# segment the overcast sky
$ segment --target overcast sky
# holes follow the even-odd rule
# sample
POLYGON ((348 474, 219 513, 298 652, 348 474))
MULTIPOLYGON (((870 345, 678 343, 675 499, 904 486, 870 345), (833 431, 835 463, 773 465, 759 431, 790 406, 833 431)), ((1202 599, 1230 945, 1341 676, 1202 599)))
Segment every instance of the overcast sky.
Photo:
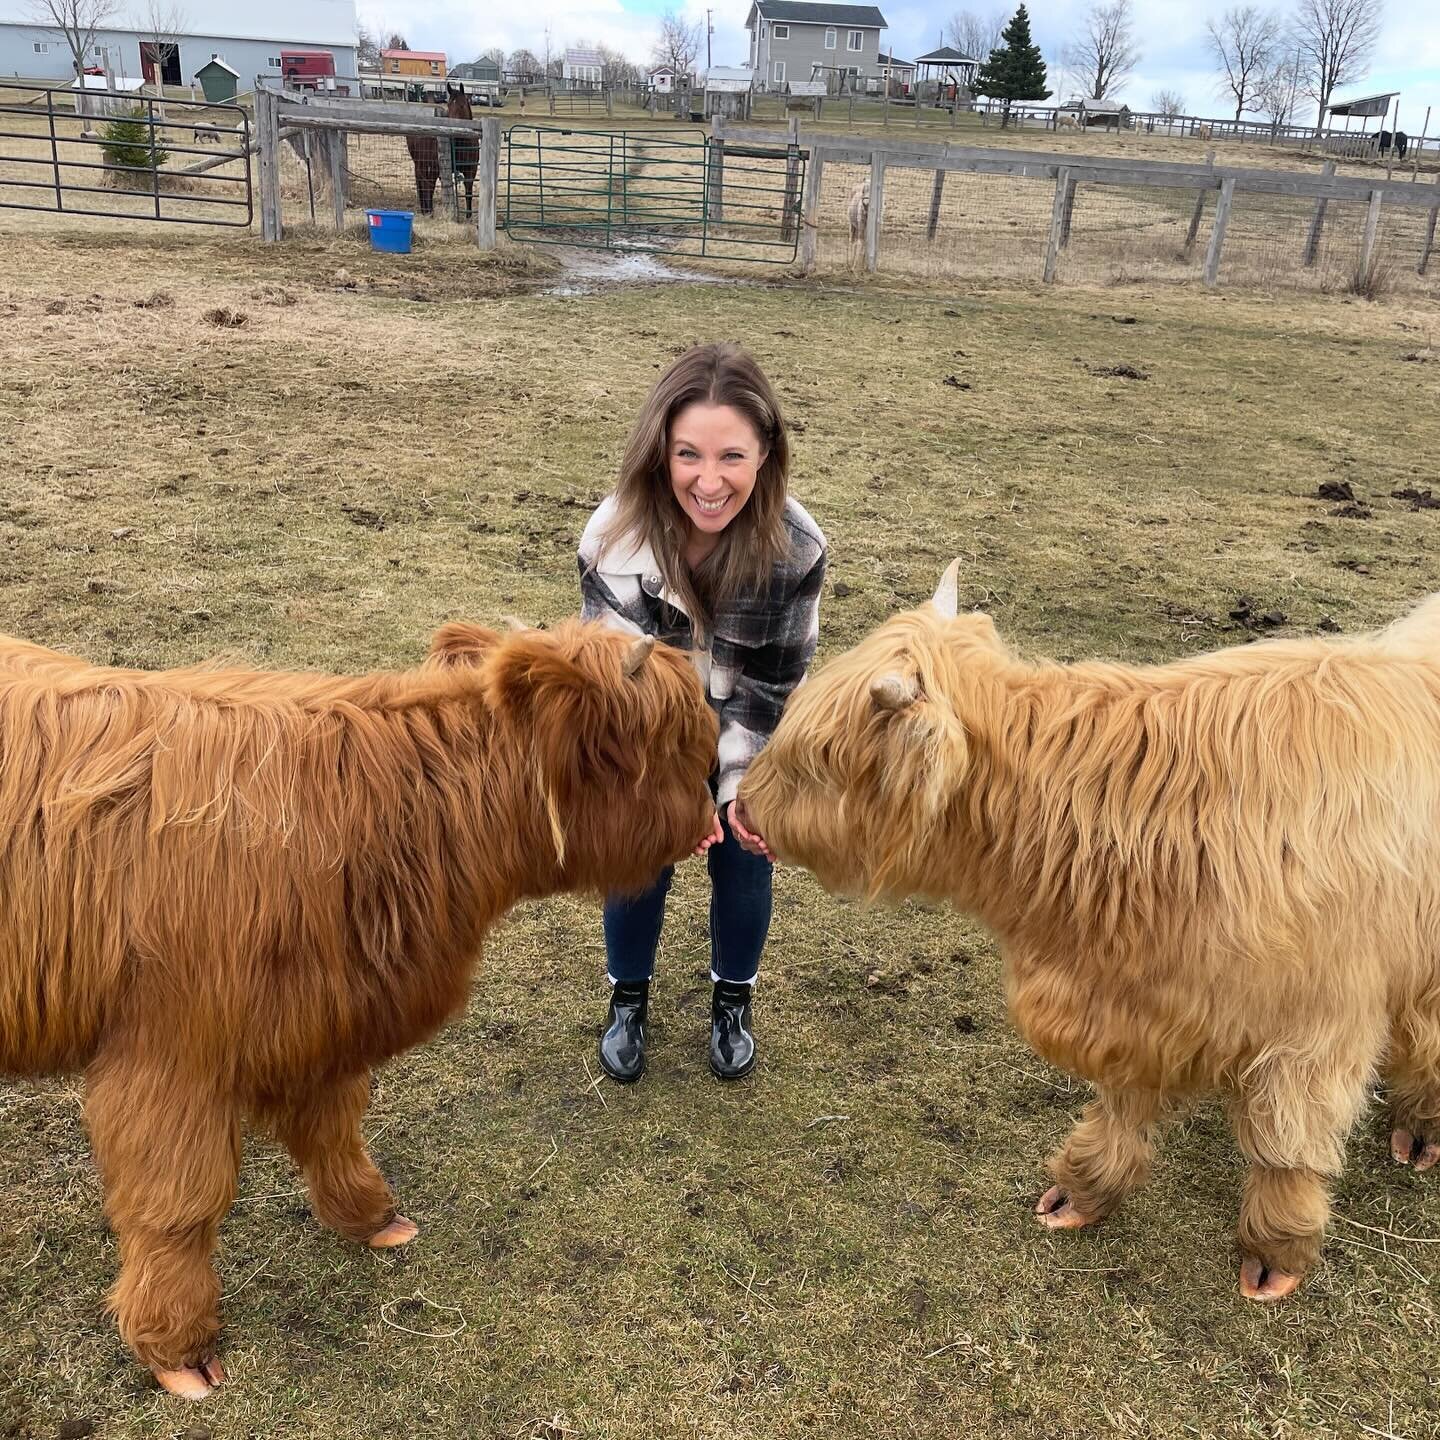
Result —
MULTIPOLYGON (((482 8, 469 0, 360 0, 361 18, 378 30, 400 29, 412 47, 444 50, 453 61, 470 59, 496 44, 508 52, 523 47, 542 55, 547 25, 553 52, 582 42, 605 43, 642 62, 649 56, 659 17, 672 0, 529 0, 525 3, 482 8)), ((1214 70, 1205 49, 1205 20, 1235 0, 1135 0, 1137 36, 1144 57, 1122 95, 1134 108, 1148 108, 1153 92, 1163 87, 1181 93, 1189 113, 1211 116, 1231 114, 1216 91, 1214 70)), ((1399 128, 1419 134, 1427 105, 1433 106, 1430 134, 1440 132, 1440 7, 1431 0, 1390 0, 1379 46, 1368 76, 1340 93, 1354 95, 1401 90, 1399 128)), ((913 0, 880 1, 888 26, 883 42, 906 60, 938 44, 946 20, 961 4, 924 5, 913 0)), ((1030 6, 1032 31, 1047 60, 1056 59, 1087 8, 1090 0, 1035 0, 1030 6)), ((710 0, 713 63, 736 64, 746 61, 748 0, 710 0)), ((705 0, 673 0, 687 16, 704 21, 705 0)), ((1000 7, 981 2, 969 7, 983 14, 1000 7)))

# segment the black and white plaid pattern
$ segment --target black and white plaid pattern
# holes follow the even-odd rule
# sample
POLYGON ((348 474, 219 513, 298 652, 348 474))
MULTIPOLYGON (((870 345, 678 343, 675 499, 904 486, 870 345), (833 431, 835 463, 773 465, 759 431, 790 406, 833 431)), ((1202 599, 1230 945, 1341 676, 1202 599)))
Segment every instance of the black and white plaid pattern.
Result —
POLYGON ((826 564, 826 540, 819 527, 799 503, 788 498, 783 518, 790 544, 788 555, 776 565, 765 588, 727 603, 715 616, 708 651, 696 649, 690 617, 666 585, 649 542, 631 536, 612 543, 602 551, 600 538, 614 513, 613 496, 601 503, 585 528, 578 552, 583 620, 601 620, 631 633, 646 634, 692 654, 720 723, 717 799, 722 806, 735 797, 743 774, 776 728, 788 697, 802 679, 817 646, 820 596, 826 564))

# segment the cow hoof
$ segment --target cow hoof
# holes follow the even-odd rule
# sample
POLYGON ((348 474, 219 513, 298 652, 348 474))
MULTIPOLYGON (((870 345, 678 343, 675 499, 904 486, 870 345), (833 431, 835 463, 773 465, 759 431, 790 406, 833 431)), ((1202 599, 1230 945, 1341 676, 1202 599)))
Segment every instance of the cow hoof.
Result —
POLYGON ((157 1369, 153 1371, 157 1381, 165 1391, 180 1398, 195 1401, 204 1400, 225 1380, 225 1372, 218 1357, 213 1357, 197 1366, 168 1370, 157 1369))
POLYGON ((1403 1128, 1397 1128, 1391 1134, 1391 1154, 1396 1162, 1403 1165, 1412 1165, 1419 1172, 1427 1171, 1440 1162, 1440 1141, 1427 1139, 1403 1128))
POLYGON ((1040 1224, 1049 1229, 1079 1229, 1095 1223, 1093 1218, 1076 1209, 1065 1192, 1058 1186, 1052 1186, 1037 1202, 1035 1212, 1040 1224))
POLYGON ((391 1248, 403 1245, 415 1238, 418 1233, 418 1225, 404 1216, 396 1215, 393 1220, 369 1239, 368 1244, 373 1248, 391 1248))
POLYGON ((1258 1257, 1246 1257, 1241 1266, 1239 1288, 1243 1298, 1264 1302, 1278 1301, 1292 1294, 1301 1284, 1302 1276, 1266 1267, 1258 1257))

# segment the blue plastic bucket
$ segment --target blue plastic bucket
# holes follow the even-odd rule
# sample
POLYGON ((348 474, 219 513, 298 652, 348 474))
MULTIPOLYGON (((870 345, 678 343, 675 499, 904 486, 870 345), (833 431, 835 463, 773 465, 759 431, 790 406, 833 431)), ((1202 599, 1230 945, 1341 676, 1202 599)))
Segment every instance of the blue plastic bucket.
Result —
POLYGON ((406 210, 370 209, 366 211, 371 246, 373 250, 392 253, 409 253, 411 249, 413 212, 406 210))

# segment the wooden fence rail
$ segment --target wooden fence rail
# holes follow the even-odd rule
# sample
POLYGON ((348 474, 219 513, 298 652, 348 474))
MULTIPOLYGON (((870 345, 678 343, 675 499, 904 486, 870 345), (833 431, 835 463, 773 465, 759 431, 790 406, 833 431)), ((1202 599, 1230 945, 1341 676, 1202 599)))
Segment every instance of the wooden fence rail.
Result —
MULTIPOLYGON (((1330 161, 1320 174, 1217 165, 1210 150, 1204 163, 1163 162, 989 148, 844 134, 810 133, 799 144, 808 151, 808 174, 802 206, 801 265, 808 273, 816 263, 823 172, 828 164, 868 166, 871 194, 864 241, 864 263, 868 271, 878 269, 882 234, 881 214, 887 169, 922 169, 935 173, 926 237, 935 238, 945 174, 959 172, 1054 181, 1055 192, 1043 266, 1044 280, 1054 280, 1060 254, 1069 244, 1077 188, 1085 183, 1198 192, 1185 246, 1187 253, 1195 244, 1207 191, 1218 195, 1203 269, 1206 284, 1217 285, 1226 231, 1236 195, 1265 195, 1315 199, 1316 203, 1298 264, 1312 266, 1321 242, 1328 201, 1365 203, 1367 211, 1359 263, 1362 270, 1373 262, 1383 206, 1428 210, 1427 235, 1416 270, 1425 275, 1440 213, 1440 174, 1434 186, 1420 186, 1409 180, 1337 176, 1330 161)), ((764 128, 727 125, 727 142, 762 143, 774 133, 764 128)))

